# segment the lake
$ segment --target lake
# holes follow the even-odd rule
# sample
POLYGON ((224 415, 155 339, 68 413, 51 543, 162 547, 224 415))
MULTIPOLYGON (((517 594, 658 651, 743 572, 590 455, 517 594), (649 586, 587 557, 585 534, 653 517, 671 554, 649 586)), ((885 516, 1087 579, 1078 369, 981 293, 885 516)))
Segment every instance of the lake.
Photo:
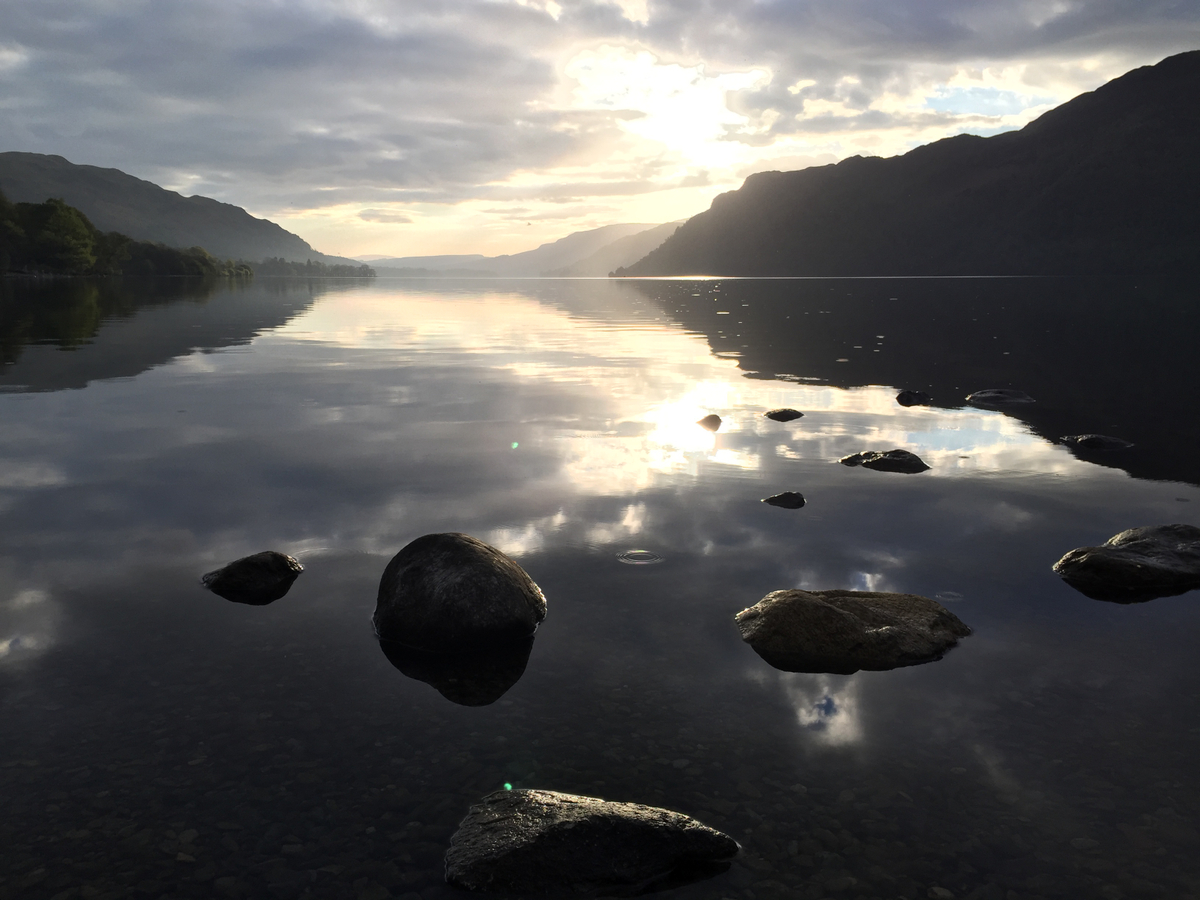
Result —
POLYGON ((470 896, 443 884, 442 854, 470 805, 510 784, 678 809, 735 837, 744 851, 727 872, 671 891, 678 898, 963 898, 967 899, 1200 897, 1198 594, 1124 605, 1086 598, 1050 571, 1059 556, 1134 526, 1200 522, 1195 284, 1044 279, 766 280, 377 280, 354 282, 267 280, 237 287, 7 280, 0 289, 0 790, 0 898, 319 898, 432 900, 470 896), (392 666, 369 624, 384 565, 414 537, 464 531, 512 555, 544 590, 549 608, 521 676, 495 703, 466 707, 392 666), (732 616, 776 589, 902 590, 936 599, 975 631, 940 661, 889 671, 834 675, 776 671, 742 642, 732 616), (296 556, 306 569, 285 597, 265 607, 230 603, 200 587, 201 574, 268 548, 296 556), (913 450, 932 468, 913 476, 837 465, 847 453, 895 448, 913 450), (1037 403, 1002 411, 969 407, 965 394, 999 386, 1027 391, 1037 403), (1136 443, 1109 455, 1071 450, 1057 438, 1090 431, 1136 443), (804 509, 772 508, 761 499, 789 489, 806 497, 804 509), (929 391, 933 406, 900 407, 898 389, 929 391), (763 418, 775 406, 804 411, 793 423, 763 418), (715 434, 695 424, 713 412, 723 420, 715 434), (627 564, 634 549, 656 564, 627 564))

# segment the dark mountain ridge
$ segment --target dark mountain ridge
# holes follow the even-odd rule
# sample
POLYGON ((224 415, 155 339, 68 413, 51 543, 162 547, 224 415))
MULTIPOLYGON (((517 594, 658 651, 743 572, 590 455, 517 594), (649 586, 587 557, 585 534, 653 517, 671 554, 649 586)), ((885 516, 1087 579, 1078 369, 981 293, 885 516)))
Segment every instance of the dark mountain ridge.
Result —
POLYGON ((187 197, 116 169, 74 164, 59 156, 22 152, 1 152, 0 157, 0 188, 12 202, 40 203, 52 197, 64 200, 67 204, 81 211, 100 231, 121 233, 139 241, 150 241, 178 248, 200 246, 216 257, 256 261, 275 256, 301 262, 311 260, 344 265, 355 261, 316 252, 306 241, 268 220, 255 218, 239 207, 202 196, 187 197))
POLYGON ((1075 274, 1100 271, 1129 272, 1200 269, 1200 171, 1194 163, 1200 148, 1200 51, 1191 51, 1133 71, 1048 112, 1020 130, 987 137, 961 135, 925 145, 892 159, 853 157, 833 165, 788 172, 765 172, 750 176, 741 189, 717 196, 709 210, 692 218, 656 250, 618 275, 654 276, 696 274, 758 276, 818 276, 1075 274))

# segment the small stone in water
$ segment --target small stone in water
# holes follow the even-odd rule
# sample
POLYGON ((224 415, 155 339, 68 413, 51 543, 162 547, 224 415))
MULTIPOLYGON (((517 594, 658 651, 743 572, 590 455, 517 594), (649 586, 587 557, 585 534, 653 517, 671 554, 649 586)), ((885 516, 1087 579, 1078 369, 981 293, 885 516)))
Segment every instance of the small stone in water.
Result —
POLYGON ((966 398, 966 402, 979 406, 998 406, 1010 404, 1026 404, 1035 402, 1034 398, 1020 390, 999 388, 997 389, 987 389, 971 393, 966 398))
POLYGON ((1060 437, 1060 442, 1079 449, 1094 451, 1110 451, 1131 448, 1133 443, 1114 437, 1096 434, 1080 434, 1060 437))
POLYGON ((879 471, 913 474, 929 470, 930 466, 913 453, 903 449, 894 449, 886 452, 874 451, 864 451, 844 457, 838 461, 843 465, 850 467, 860 466, 879 471))
POLYGON ((777 507, 789 509, 798 509, 805 506, 805 499, 799 492, 787 491, 763 499, 761 502, 777 507))
POLYGON ((707 430, 715 432, 719 429, 722 423, 721 417, 715 414, 710 414, 700 419, 696 423, 707 430))
POLYGON ((929 405, 932 401, 932 397, 927 393, 923 391, 909 390, 903 390, 898 393, 896 399, 899 405, 906 407, 910 407, 920 405, 929 405))
POLYGON ((200 581, 205 588, 230 601, 252 605, 266 605, 284 596, 303 569, 302 565, 292 557, 273 551, 266 551, 235 560, 222 568, 203 575, 200 581))
POLYGON ((764 416, 775 421, 785 422, 794 420, 803 417, 803 413, 797 410, 790 408, 777 408, 765 412, 764 416))

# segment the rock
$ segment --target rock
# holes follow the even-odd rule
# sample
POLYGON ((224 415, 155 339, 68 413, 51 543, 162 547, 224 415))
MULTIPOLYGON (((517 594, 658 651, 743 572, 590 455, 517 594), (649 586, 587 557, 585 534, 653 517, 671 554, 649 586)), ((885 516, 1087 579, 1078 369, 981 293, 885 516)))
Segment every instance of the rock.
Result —
POLYGON ((902 390, 897 395, 896 399, 899 405, 909 407, 921 405, 929 405, 932 401, 932 396, 923 391, 909 390, 902 390))
POLYGON ((1142 602, 1159 597, 1177 595, 1200 587, 1200 528, 1183 523, 1157 526, 1132 528, 1117 534, 1100 546, 1078 548, 1070 551, 1054 564, 1053 570, 1075 589, 1094 599, 1125 603, 1142 602))
POLYGON ((495 702, 519 681, 525 670, 534 641, 531 636, 520 640, 482 651, 473 649, 466 652, 434 654, 414 649, 392 641, 380 640, 380 647, 391 664, 406 676, 429 684, 450 701, 463 706, 484 706, 495 702))
POLYGON ((803 417, 803 413, 797 410, 789 408, 780 408, 770 410, 764 413, 764 416, 775 421, 786 422, 794 420, 803 417))
POLYGON ((774 591, 735 617, 743 639, 768 663, 778 669, 795 672, 849 674, 861 670, 881 671, 939 660, 961 638, 971 634, 970 628, 946 609, 931 599, 911 594, 837 590, 811 591, 793 590, 774 591))
POLYGON ((303 572, 303 566, 295 559, 287 555, 273 551, 265 551, 233 561, 223 568, 204 574, 201 579, 201 584, 210 591, 230 601, 252 605, 266 605, 286 595, 299 574, 303 572))
POLYGON ((990 407, 1019 404, 1027 404, 1036 402, 1033 398, 1020 390, 1002 389, 987 389, 971 393, 966 398, 967 402, 977 406, 990 407))
POLYGON ((719 429, 722 423, 721 417, 715 414, 710 414, 700 419, 696 423, 707 430, 715 432, 719 429))
POLYGON ((696 880, 724 870, 741 849, 735 840, 685 815, 659 808, 540 790, 495 791, 473 806, 453 836, 445 856, 446 882, 470 890, 559 897, 575 894, 593 894, 620 889, 622 894, 641 893, 650 887, 696 880))
POLYGON ((907 473, 918 473, 931 469, 928 465, 916 455, 906 450, 900 449, 894 449, 886 452, 872 451, 865 451, 845 457, 839 460, 841 464, 852 467, 859 466, 880 471, 907 473))
POLYGON ((479 647, 498 647, 519 642, 531 636, 546 614, 546 601, 540 589, 517 563, 485 542, 461 533, 427 534, 409 543, 389 562, 381 579, 373 622, 378 638, 434 653, 451 653, 479 647))
POLYGON ((1096 434, 1083 434, 1060 437, 1061 442, 1077 449, 1093 451, 1110 451, 1124 449, 1134 446, 1134 444, 1119 438, 1096 434))
POLYGON ((774 506, 789 509, 797 509, 802 508, 805 504, 805 499, 799 492, 787 491, 763 499, 761 502, 774 506))

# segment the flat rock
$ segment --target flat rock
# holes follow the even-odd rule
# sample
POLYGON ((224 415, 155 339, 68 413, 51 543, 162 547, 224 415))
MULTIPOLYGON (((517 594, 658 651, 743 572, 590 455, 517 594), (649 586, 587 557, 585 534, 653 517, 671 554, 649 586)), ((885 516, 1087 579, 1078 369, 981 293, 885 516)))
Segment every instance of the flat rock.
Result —
POLYGON ((293 557, 274 551, 265 551, 233 561, 222 568, 205 574, 201 578, 201 584, 210 591, 230 601, 251 605, 266 605, 286 595, 295 580, 303 571, 303 566, 293 557))
POLYGON ((697 421, 696 423, 707 430, 715 432, 721 427, 722 421, 721 417, 715 414, 709 414, 697 421))
POLYGON ((777 408, 765 412, 764 416, 775 421, 786 422, 794 420, 803 417, 803 413, 797 410, 790 408, 777 408))
POLYGON ((641 893, 661 883, 674 884, 709 876, 723 870, 740 850, 736 840, 685 815, 659 808, 540 790, 495 791, 473 806, 452 837, 445 858, 446 882, 469 890, 558 897, 641 893))
POLYGON ((381 579, 373 622, 378 638, 434 653, 453 653, 472 648, 495 647, 520 641, 532 635, 546 614, 546 601, 540 589, 519 565, 497 549, 469 535, 458 533, 427 534, 409 543, 388 564, 381 579))
POLYGON ((961 638, 971 634, 971 629, 945 608, 930 598, 912 594, 839 590, 807 591, 793 589, 772 592, 754 605, 738 613, 735 618, 743 639, 769 664, 784 671, 847 674, 862 670, 881 671, 939 660, 961 638))
POLYGON ((1134 444, 1119 438, 1096 434, 1081 434, 1060 437, 1060 441, 1064 444, 1079 449, 1091 451, 1111 451, 1131 448, 1134 444))
POLYGON ((928 405, 932 403, 932 396, 923 391, 911 390, 902 390, 897 395, 896 400, 898 404, 905 407, 909 407, 921 405, 928 405))
POLYGON ((1034 398, 1024 392, 1018 390, 998 388, 1000 389, 987 389, 971 393, 966 398, 967 402, 977 406, 992 407, 1010 405, 1030 404, 1035 402, 1034 398))
POLYGON ((789 509, 797 509, 802 508, 805 504, 805 499, 801 493, 790 491, 786 491, 763 499, 761 502, 777 507, 789 509))
POLYGON ((1092 598, 1123 603, 1143 602, 1159 597, 1177 595, 1200 587, 1200 528, 1184 523, 1128 529, 1112 537, 1101 546, 1072 549, 1053 565, 1053 570, 1074 588, 1092 598))
POLYGON ((894 449, 886 452, 874 451, 865 451, 847 456, 838 461, 843 465, 853 467, 860 466, 878 471, 908 473, 917 473, 929 470, 929 466, 915 454, 903 449, 894 449))

